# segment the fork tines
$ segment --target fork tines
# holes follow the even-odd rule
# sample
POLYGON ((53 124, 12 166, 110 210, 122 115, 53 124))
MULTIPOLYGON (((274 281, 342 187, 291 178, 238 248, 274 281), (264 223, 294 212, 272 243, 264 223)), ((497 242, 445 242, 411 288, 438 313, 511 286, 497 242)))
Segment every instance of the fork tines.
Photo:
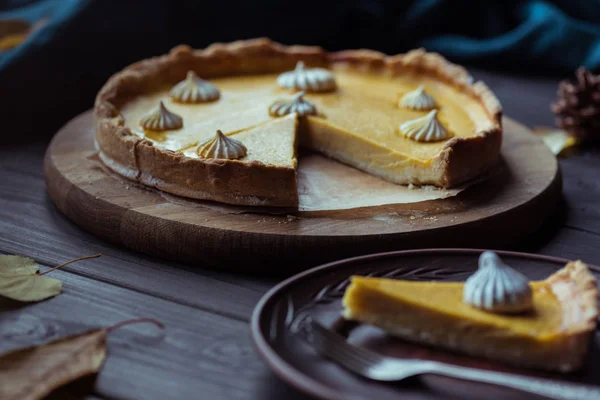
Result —
POLYGON ((308 334, 309 340, 318 352, 333 360, 338 362, 350 369, 361 372, 382 362, 383 357, 366 349, 348 343, 344 337, 326 328, 316 321, 310 321, 310 328, 308 334))

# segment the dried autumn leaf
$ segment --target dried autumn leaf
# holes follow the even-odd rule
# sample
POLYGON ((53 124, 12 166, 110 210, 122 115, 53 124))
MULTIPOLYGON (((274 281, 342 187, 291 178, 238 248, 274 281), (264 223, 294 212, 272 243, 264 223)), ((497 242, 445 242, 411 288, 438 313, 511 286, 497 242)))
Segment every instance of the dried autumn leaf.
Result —
POLYGON ((10 19, 6 20, 0 20, 0 51, 11 49, 18 46, 26 40, 30 32, 31 26, 27 21, 14 19, 10 19))
POLYGON ((39 301, 59 294, 62 288, 62 284, 59 280, 37 274, 39 270, 39 265, 32 259, 20 256, 8 255, 2 255, 0 258, 0 295, 16 300, 23 301, 39 301))
POLYGON ((125 321, 108 328, 98 329, 56 340, 40 346, 34 346, 13 351, 0 356, 0 399, 7 400, 35 400, 43 398, 56 388, 82 377, 99 371, 106 357, 106 336, 115 329, 127 324, 146 322, 154 323, 162 328, 162 324, 155 320, 145 318, 125 321))
POLYGON ((538 135, 547 146, 553 154, 558 155, 564 150, 570 147, 574 146, 578 144, 578 139, 573 136, 569 135, 566 131, 560 129, 543 127, 533 128, 533 132, 538 135))
POLYGON ((44 18, 32 25, 28 21, 15 19, 6 19, 0 20, 0 52, 14 48, 25 42, 30 35, 42 27, 48 22, 48 18, 44 18))
POLYGON ((40 399, 47 395, 53 390, 68 382, 72 381, 83 376, 97 372, 100 368, 106 356, 106 342, 107 330, 101 329, 57 340, 38 347, 31 347, 11 352, 0 358, 0 379, 3 383, 0 387, 0 398, 7 400, 17 400, 40 399))
POLYGON ((43 276, 47 273, 76 261, 92 258, 99 257, 100 253, 96 255, 83 257, 69 261, 39 275, 39 265, 32 259, 26 257, 15 255, 0 255, 0 296, 8 297, 15 300, 28 302, 43 300, 57 295, 61 292, 62 284, 59 280, 43 276))

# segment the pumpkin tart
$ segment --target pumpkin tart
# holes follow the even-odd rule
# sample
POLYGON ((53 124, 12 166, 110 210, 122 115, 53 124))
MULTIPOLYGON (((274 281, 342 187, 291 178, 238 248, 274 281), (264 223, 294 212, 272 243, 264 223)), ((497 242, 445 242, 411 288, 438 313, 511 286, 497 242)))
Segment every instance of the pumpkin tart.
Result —
POLYGON ((598 292, 595 279, 583 262, 572 262, 545 280, 530 282, 532 308, 529 312, 513 314, 491 312, 474 307, 462 299, 466 283, 454 282, 422 282, 353 276, 343 300, 345 318, 374 325, 397 337, 422 344, 441 347, 475 356, 479 356, 519 366, 568 372, 580 368, 596 327, 598 292))
POLYGON ((393 183, 452 187, 478 177, 498 160, 501 142, 501 105, 485 84, 473 80, 464 68, 450 63, 439 55, 421 49, 390 57, 367 49, 329 53, 317 47, 279 45, 266 38, 212 45, 204 50, 193 50, 186 46, 179 46, 166 55, 138 62, 113 76, 99 92, 95 103, 96 141, 100 156, 106 165, 127 178, 182 196, 245 205, 296 206, 298 202, 296 182, 296 145, 304 146, 393 183), (220 130, 226 138, 237 139, 249 149, 243 156, 216 158, 200 154, 197 149, 215 136, 220 130))

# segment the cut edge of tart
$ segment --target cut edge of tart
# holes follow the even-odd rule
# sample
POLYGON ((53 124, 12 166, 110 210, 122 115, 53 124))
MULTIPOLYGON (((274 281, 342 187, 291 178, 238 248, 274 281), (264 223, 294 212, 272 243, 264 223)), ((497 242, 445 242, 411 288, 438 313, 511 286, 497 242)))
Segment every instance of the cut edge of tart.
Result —
MULTIPOLYGON (((263 188, 248 185, 241 187, 221 184, 231 179, 231 169, 223 166, 233 162, 247 177, 253 174, 268 181, 271 170, 277 179, 282 179, 280 166, 255 161, 235 160, 211 160, 187 157, 183 153, 166 149, 132 131, 125 122, 121 109, 131 98, 178 84, 191 70, 203 79, 282 73, 293 70, 300 60, 308 67, 329 68, 335 71, 352 71, 390 76, 402 75, 407 72, 421 74, 451 86, 478 102, 485 112, 489 121, 485 128, 468 137, 453 137, 445 142, 439 153, 426 162, 426 168, 408 168, 402 173, 378 167, 359 157, 354 157, 335 145, 340 143, 340 136, 349 150, 365 145, 372 146, 378 145, 334 129, 323 119, 313 116, 302 117, 297 127, 310 131, 310 139, 302 139, 302 143, 330 157, 384 179, 397 183, 453 187, 478 177, 496 163, 500 152, 502 129, 501 123, 502 109, 496 97, 483 82, 475 82, 464 68, 449 62, 439 55, 419 49, 401 55, 389 56, 370 50, 351 50, 329 53, 318 47, 302 46, 285 46, 263 38, 223 44, 216 43, 203 50, 193 50, 186 46, 177 46, 169 54, 137 62, 111 77, 97 95, 94 110, 96 133, 95 139, 100 158, 109 167, 125 177, 165 191, 192 198, 213 200, 242 205, 297 206, 298 198, 292 199, 289 192, 279 193, 276 188, 270 194, 263 188), (204 171, 201 175, 178 176, 193 171, 204 171), (320 141, 319 136, 325 132, 330 135, 329 139, 320 141), (187 167, 175 173, 183 164, 187 167), (236 163, 244 163, 243 168, 236 163)), ((384 148, 377 154, 386 156, 384 148)), ((394 151, 389 149, 388 154, 393 155, 394 151)))
POLYGON ((229 134, 226 137, 236 141, 245 148, 247 160, 216 158, 189 158, 186 154, 200 152, 208 141, 202 142, 183 152, 166 151, 158 148, 146 140, 139 144, 137 151, 139 167, 142 172, 136 179, 144 184, 184 197, 212 200, 227 203, 249 205, 266 205, 288 207, 296 207, 298 203, 297 186, 296 132, 298 123, 297 114, 292 114, 285 117, 276 119, 260 125, 229 134), (256 154, 272 151, 282 155, 276 163, 268 164, 253 159, 256 154), (158 159, 165 163, 163 168, 155 163, 158 159), (147 171, 157 171, 152 174, 147 171), (175 175, 171 176, 173 170, 175 175))
MULTIPOLYGON (((430 290, 461 291, 465 284, 461 282, 418 282, 376 278, 354 277, 343 298, 343 315, 347 319, 377 326, 392 335, 413 342, 446 349, 522 367, 567 372, 580 369, 583 363, 596 327, 598 315, 598 292, 596 280, 582 261, 574 261, 544 280, 531 283, 535 299, 552 298, 557 302, 548 308, 541 299, 532 314, 516 315, 490 313, 472 308, 472 316, 468 305, 458 305, 456 298, 447 297, 444 305, 440 303, 430 290), (527 318, 551 318, 552 311, 560 311, 560 321, 554 321, 555 327, 535 333, 527 323, 527 318), (420 297, 399 294, 403 289, 406 294, 410 285, 419 286, 420 297), (542 311, 545 307, 551 310, 542 311)), ((544 324, 544 320, 535 322, 544 324)))

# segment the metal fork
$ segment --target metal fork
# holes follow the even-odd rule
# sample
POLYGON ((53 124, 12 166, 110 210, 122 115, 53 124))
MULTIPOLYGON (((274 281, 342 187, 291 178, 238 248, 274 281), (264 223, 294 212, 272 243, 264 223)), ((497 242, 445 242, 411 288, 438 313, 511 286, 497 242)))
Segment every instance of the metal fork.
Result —
POLYGON ((319 353, 336 362, 347 369, 357 374, 370 379, 380 381, 398 381, 423 374, 433 374, 479 382, 493 384, 559 400, 600 400, 600 389, 594 387, 577 384, 562 383, 530 377, 525 377, 507 373, 494 372, 452 365, 434 361, 422 360, 404 360, 382 356, 369 350, 348 343, 344 337, 326 328, 314 321, 309 321, 303 330, 305 338, 310 342, 319 353))

